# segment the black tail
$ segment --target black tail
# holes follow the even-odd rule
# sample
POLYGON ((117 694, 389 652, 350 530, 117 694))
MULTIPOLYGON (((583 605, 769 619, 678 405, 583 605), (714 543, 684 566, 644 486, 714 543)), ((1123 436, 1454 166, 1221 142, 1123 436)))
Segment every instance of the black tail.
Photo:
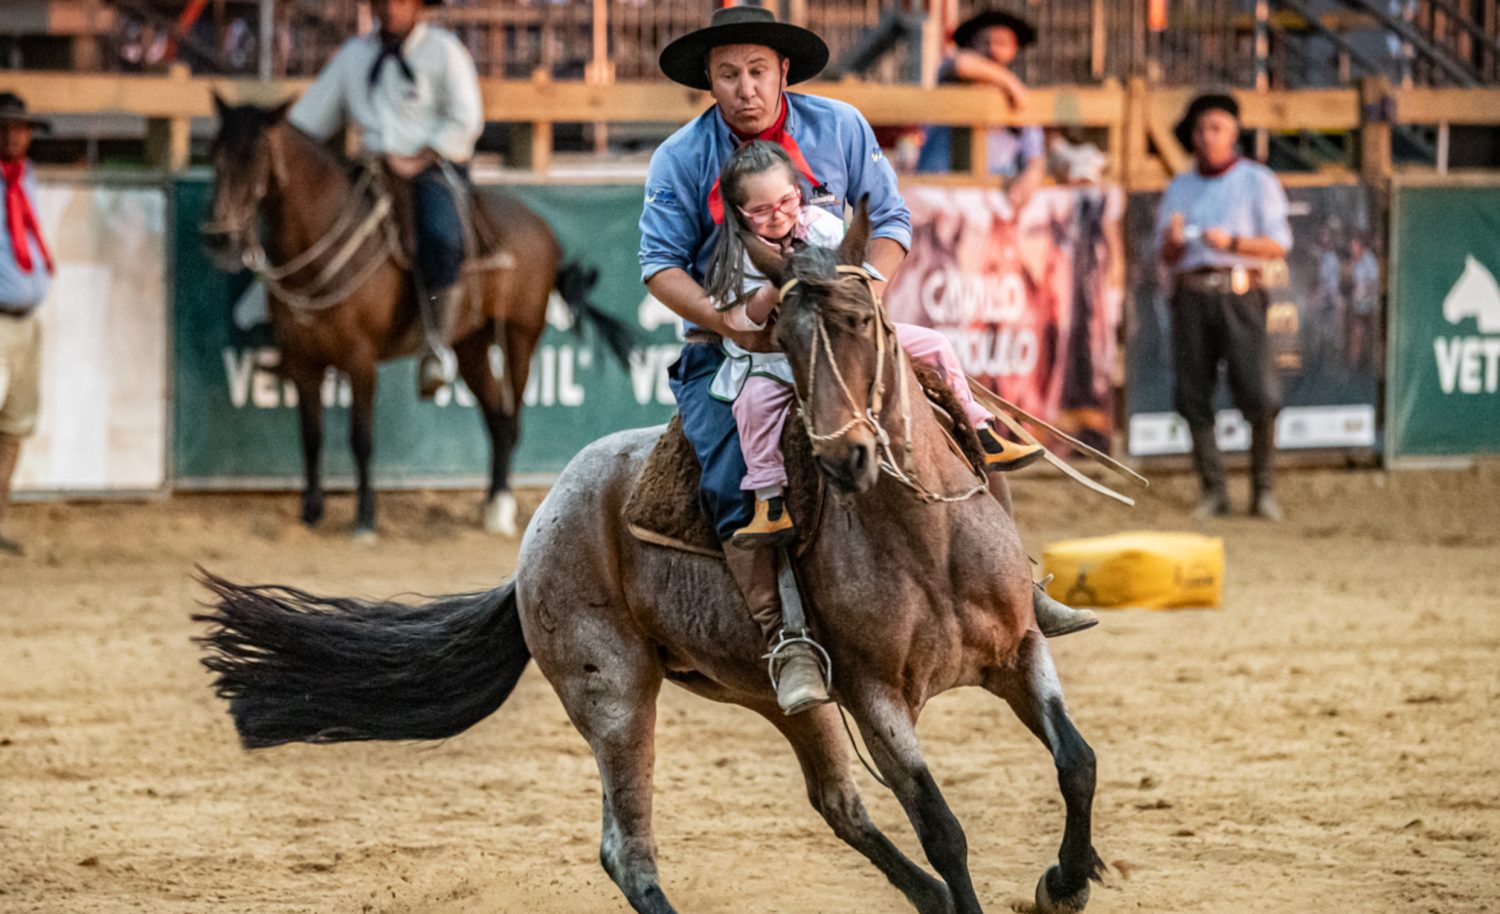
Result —
POLYGON ((201 580, 216 596, 214 611, 192 617, 211 626, 207 634, 196 639, 208 652, 201 662, 216 675, 215 692, 227 700, 243 746, 261 748, 296 741, 316 743, 358 740, 442 739, 461 732, 495 711, 510 694, 531 656, 520 627, 513 581, 491 591, 439 597, 420 604, 381 603, 317 596, 288 587, 238 585, 200 570, 201 580))
POLYGON ((631 349, 636 343, 637 332, 634 326, 607 313, 592 302, 591 295, 598 278, 598 269, 574 261, 565 263, 559 268, 555 282, 555 288, 567 304, 574 318, 573 332, 581 334, 584 323, 592 324, 608 348, 624 369, 629 370, 631 349))

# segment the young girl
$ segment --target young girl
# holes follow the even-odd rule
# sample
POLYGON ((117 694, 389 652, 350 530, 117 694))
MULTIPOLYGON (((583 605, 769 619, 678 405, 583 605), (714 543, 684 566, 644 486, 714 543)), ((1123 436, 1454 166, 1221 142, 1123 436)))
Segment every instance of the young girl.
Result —
MULTIPOLYGON (((769 282, 750 261, 740 234, 746 232, 788 254, 797 244, 837 247, 846 232, 842 219, 819 207, 804 205, 804 188, 790 158, 779 145, 756 140, 738 149, 722 169, 719 185, 724 204, 725 221, 707 271, 706 290, 730 325, 746 331, 763 328, 775 303, 753 294, 769 282)), ((796 531, 784 505, 783 493, 787 478, 779 443, 794 394, 791 368, 784 354, 750 352, 726 339, 723 344, 727 357, 709 390, 717 398, 731 401, 747 469, 740 488, 756 493, 754 520, 733 534, 732 543, 741 547, 784 544, 793 540, 796 531)), ((897 340, 910 357, 940 370, 979 434, 987 470, 1017 470, 1043 455, 1039 447, 1009 443, 995 434, 992 415, 972 400, 959 359, 950 342, 939 331, 910 324, 893 323, 897 340)))

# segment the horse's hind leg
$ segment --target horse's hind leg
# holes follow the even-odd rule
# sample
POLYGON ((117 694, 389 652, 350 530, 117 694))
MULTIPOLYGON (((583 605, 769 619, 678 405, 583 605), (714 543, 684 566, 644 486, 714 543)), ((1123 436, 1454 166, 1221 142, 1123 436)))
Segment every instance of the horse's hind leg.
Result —
POLYGON ((946 802, 920 751, 913 715, 900 695, 893 694, 851 695, 851 707, 873 759, 900 802, 914 828, 929 862, 945 882, 951 895, 955 914, 980 914, 981 910, 967 865, 967 842, 962 827, 946 802))
POLYGON ((321 386, 325 369, 321 366, 314 367, 299 364, 288 366, 287 372, 298 393, 298 408, 305 477, 301 516, 302 521, 309 526, 316 526, 322 518, 325 510, 323 489, 321 483, 320 458, 323 430, 323 406, 321 398, 321 386))
POLYGON ((951 897, 946 886, 905 856, 871 821, 849 770, 845 735, 838 720, 838 711, 834 705, 825 705, 788 717, 773 705, 759 711, 790 741, 799 761, 805 778, 810 802, 839 837, 870 860, 911 902, 921 914, 949 914, 952 910, 951 897))
POLYGON ((1065 803, 1065 826, 1057 865, 1049 868, 1038 883, 1036 895, 1038 914, 1070 914, 1084 909, 1089 897, 1089 879, 1098 881, 1105 868, 1091 843, 1091 808, 1095 785, 1095 755, 1070 719, 1064 704, 1061 687, 1044 637, 1032 629, 1022 641, 1015 665, 988 673, 984 686, 1007 701, 1024 724, 1049 748, 1057 768, 1059 784, 1065 803))
POLYGON ((518 379, 516 367, 508 360, 512 344, 508 338, 503 348, 506 361, 499 376, 491 369, 489 353, 494 340, 490 326, 462 340, 456 348, 461 376, 477 400, 490 442, 491 470, 485 505, 484 521, 487 532, 512 536, 516 534, 516 506, 509 482, 512 457, 519 438, 519 408, 529 363, 522 363, 518 379), (518 380, 522 388, 514 387, 518 380))
POLYGON ((603 827, 600 850, 601 864, 636 911, 642 914, 676 914, 660 888, 652 826, 655 711, 663 672, 645 644, 626 639, 617 631, 596 629, 577 619, 567 639, 540 634, 536 659, 560 696, 573 723, 590 744, 601 776, 603 791, 603 827))

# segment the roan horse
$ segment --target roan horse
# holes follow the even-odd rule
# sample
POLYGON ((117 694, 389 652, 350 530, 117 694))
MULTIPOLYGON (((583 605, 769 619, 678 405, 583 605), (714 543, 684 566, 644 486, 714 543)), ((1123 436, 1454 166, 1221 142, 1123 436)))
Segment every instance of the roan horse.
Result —
MULTIPOLYGON (((348 164, 284 121, 289 103, 270 110, 251 105, 231 106, 214 96, 221 126, 213 147, 214 181, 210 221, 203 230, 209 250, 223 270, 255 269, 267 283, 270 317, 283 372, 296 387, 306 477, 301 516, 305 524, 317 525, 325 510, 319 463, 323 430, 321 388, 329 366, 346 373, 351 389, 350 438, 357 467, 357 534, 374 534, 375 506, 370 476, 377 363, 416 352, 422 333, 412 280, 392 213, 392 197, 371 168, 352 181, 348 164)), ((515 502, 509 488, 510 461, 519 436, 519 411, 532 355, 545 324, 549 297, 556 287, 574 314, 576 327, 585 319, 597 327, 617 357, 625 362, 630 333, 622 323, 598 311, 587 300, 591 279, 576 266, 560 266, 560 248, 545 221, 508 195, 493 202, 488 214, 503 240, 504 262, 465 273, 470 292, 453 341, 461 376, 477 400, 491 443, 491 468, 484 523, 491 532, 515 534, 515 502), (492 368, 489 350, 498 344, 502 363, 492 368)))
POLYGON ((1027 559, 1012 520, 990 497, 968 498, 977 476, 949 447, 932 413, 907 402, 917 378, 902 355, 861 267, 869 223, 862 205, 840 252, 808 248, 787 261, 759 250, 760 268, 784 290, 776 336, 793 363, 799 401, 820 469, 836 490, 800 568, 813 627, 831 655, 833 693, 856 721, 877 767, 911 821, 936 878, 903 854, 869 819, 848 769, 847 743, 833 704, 786 718, 767 684, 759 634, 721 561, 639 542, 626 531, 621 508, 661 429, 620 432, 593 443, 572 460, 533 517, 523 538, 516 578, 493 591, 438 598, 417 606, 327 598, 277 586, 240 586, 206 575, 217 599, 202 643, 246 748, 300 741, 445 738, 498 709, 533 656, 592 749, 603 781, 602 864, 637 912, 674 912, 659 884, 651 819, 656 699, 664 678, 711 699, 742 705, 763 715, 789 740, 801 764, 810 800, 839 837, 868 857, 922 914, 975 914, 981 910, 967 867, 966 839, 920 752, 915 723, 928 699, 955 686, 980 686, 1005 700, 1054 756, 1066 811, 1058 864, 1047 869, 1035 888, 1039 912, 1079 912, 1104 868, 1090 841, 1096 760, 1068 716, 1048 646, 1034 624, 1027 559))

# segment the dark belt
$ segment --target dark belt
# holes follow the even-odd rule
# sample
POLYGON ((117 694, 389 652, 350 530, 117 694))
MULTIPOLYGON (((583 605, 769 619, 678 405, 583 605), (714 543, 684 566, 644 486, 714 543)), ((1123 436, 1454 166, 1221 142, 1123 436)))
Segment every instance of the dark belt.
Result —
POLYGON ((1207 268, 1180 274, 1176 280, 1178 288, 1187 291, 1223 294, 1244 294, 1254 290, 1261 289, 1264 285, 1261 270, 1252 268, 1207 268), (1236 274, 1241 274, 1240 282, 1236 284, 1236 274))
POLYGON ((28 316, 34 313, 34 309, 12 309, 0 304, 0 316, 15 318, 20 318, 28 316))

